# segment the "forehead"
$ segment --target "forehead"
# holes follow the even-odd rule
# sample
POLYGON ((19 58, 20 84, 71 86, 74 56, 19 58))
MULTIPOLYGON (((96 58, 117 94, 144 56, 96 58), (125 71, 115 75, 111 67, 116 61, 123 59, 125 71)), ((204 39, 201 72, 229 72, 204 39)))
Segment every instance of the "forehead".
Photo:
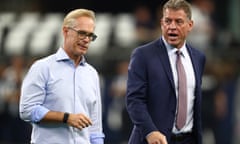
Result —
POLYGON ((76 20, 76 27, 85 27, 92 28, 90 27, 94 28, 95 24, 93 19, 89 17, 85 16, 80 16, 82 17, 78 17, 76 20))
POLYGON ((187 19, 187 15, 183 9, 177 9, 179 10, 171 9, 167 8, 164 12, 163 10, 163 18, 179 19, 187 19))

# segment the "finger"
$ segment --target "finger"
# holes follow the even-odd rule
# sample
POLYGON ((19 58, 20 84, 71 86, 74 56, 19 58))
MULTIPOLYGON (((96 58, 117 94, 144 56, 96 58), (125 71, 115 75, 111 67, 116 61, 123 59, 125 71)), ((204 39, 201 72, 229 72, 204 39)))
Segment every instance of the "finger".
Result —
POLYGON ((83 129, 82 126, 77 127, 81 130, 83 129))
POLYGON ((166 138, 164 138, 161 143, 162 144, 167 144, 167 142, 166 138))
POLYGON ((88 127, 90 125, 88 123, 81 119, 79 121, 80 125, 82 125, 84 127, 88 127))
POLYGON ((86 117, 84 117, 80 120, 85 124, 88 125, 92 125, 92 123, 90 119, 86 117))

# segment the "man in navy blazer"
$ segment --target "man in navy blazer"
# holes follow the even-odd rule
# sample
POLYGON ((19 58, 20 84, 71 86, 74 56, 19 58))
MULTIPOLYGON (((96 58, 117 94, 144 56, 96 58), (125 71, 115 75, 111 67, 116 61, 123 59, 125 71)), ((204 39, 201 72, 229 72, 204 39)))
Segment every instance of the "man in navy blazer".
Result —
POLYGON ((131 135, 129 139, 129 144, 202 144, 201 115, 201 88, 202 76, 204 71, 205 61, 205 55, 196 49, 187 44, 186 39, 193 26, 193 22, 191 19, 191 6, 186 0, 170 0, 163 5, 163 15, 161 21, 162 36, 158 39, 145 45, 139 47, 134 50, 132 54, 129 66, 127 86, 126 105, 129 115, 134 125, 131 135), (176 51, 181 51, 181 59, 185 70, 187 85, 187 116, 185 124, 181 129, 176 127, 176 119, 178 103, 178 79, 176 65, 176 51))

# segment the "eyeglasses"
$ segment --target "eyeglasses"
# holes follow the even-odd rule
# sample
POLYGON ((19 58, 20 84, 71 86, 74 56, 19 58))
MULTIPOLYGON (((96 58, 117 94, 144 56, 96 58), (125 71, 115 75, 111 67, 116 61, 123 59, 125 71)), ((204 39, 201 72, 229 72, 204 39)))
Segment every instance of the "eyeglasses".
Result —
POLYGON ((92 41, 94 41, 97 37, 98 36, 93 33, 89 33, 85 31, 79 30, 77 30, 71 27, 67 27, 70 29, 76 32, 80 38, 81 39, 85 39, 87 37, 92 41))

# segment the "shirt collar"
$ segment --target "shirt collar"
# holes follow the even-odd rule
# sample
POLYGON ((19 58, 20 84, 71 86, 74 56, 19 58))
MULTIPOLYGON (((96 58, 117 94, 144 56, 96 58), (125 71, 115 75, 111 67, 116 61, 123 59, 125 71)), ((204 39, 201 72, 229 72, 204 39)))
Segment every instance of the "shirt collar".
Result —
MULTIPOLYGON (((57 60, 58 61, 72 61, 68 55, 67 54, 62 47, 60 47, 57 52, 56 54, 57 60)), ((84 56, 82 56, 82 59, 80 63, 79 64, 79 65, 83 65, 84 66, 86 62, 86 60, 84 56)))
POLYGON ((177 50, 180 50, 181 51, 183 56, 186 56, 187 52, 186 46, 186 42, 184 42, 184 45, 179 49, 175 48, 168 44, 163 36, 162 35, 162 39, 167 49, 167 51, 170 55, 175 54, 177 50))

